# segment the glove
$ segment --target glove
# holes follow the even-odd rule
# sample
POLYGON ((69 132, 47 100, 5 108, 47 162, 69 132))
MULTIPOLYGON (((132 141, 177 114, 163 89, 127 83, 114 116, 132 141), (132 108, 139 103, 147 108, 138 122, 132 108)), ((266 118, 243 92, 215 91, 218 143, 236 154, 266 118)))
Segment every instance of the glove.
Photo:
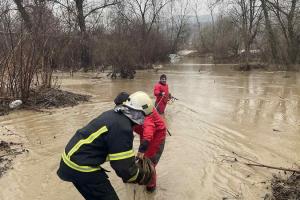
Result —
POLYGON ((143 159, 144 157, 144 153, 138 152, 136 157, 139 159, 143 159))
POLYGON ((160 92, 160 96, 164 96, 165 94, 165 92, 160 92))

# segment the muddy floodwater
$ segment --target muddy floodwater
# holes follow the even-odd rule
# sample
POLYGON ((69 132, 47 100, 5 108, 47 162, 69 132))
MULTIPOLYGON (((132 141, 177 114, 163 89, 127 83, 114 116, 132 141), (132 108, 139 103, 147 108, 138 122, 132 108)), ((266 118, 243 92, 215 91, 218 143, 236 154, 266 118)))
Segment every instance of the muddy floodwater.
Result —
MULTIPOLYGON (((75 74, 73 78, 66 74, 59 74, 58 83, 62 84, 62 89, 79 93, 92 95, 91 101, 74 107, 51 109, 50 112, 18 111, 0 118, 0 124, 24 137, 24 144, 29 152, 18 156, 14 163, 14 168, 6 173, 0 180, 0 200, 72 200, 83 199, 74 187, 69 183, 61 181, 56 175, 61 153, 71 136, 80 128, 102 112, 113 107, 112 101, 118 92, 123 91, 133 92, 139 90, 143 90, 150 93, 153 98, 152 90, 161 73, 167 73, 170 92, 179 100, 167 106, 165 117, 168 128, 172 135, 167 137, 165 150, 157 167, 158 179, 158 188, 156 193, 148 194, 142 186, 124 184, 112 171, 108 174, 120 200, 178 200, 263 199, 264 195, 269 192, 267 186, 274 170, 250 167, 230 159, 233 151, 240 155, 264 164, 275 166, 292 168, 300 164, 300 73, 254 71, 250 72, 237 72, 221 66, 180 65, 176 66, 167 66, 158 72, 150 71, 138 71, 134 80, 111 80, 106 78, 94 79, 95 74, 75 74)), ((138 146, 138 137, 135 136, 135 150, 138 146)), ((105 164, 106 169, 111 169, 109 165, 105 164)))

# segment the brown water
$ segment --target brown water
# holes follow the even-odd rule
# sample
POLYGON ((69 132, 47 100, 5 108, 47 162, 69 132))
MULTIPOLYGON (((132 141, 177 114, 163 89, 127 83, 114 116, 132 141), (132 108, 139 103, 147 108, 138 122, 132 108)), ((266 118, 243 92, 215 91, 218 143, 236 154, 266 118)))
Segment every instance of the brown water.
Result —
MULTIPOLYGON (((285 167, 295 167, 300 161, 300 73, 270 72, 236 72, 228 70, 221 70, 223 67, 205 67, 194 65, 181 65, 166 68, 161 72, 157 73, 150 71, 138 72, 135 80, 90 79, 93 75, 77 75, 72 78, 66 75, 60 76, 63 89, 93 95, 91 102, 68 108, 54 109, 49 113, 41 113, 29 111, 19 111, 0 118, 1 124, 25 137, 25 144, 30 152, 21 156, 15 161, 14 168, 0 179, 0 200, 7 200, 71 200, 83 199, 70 183, 60 181, 56 175, 57 169, 61 154, 66 144, 75 131, 106 110, 112 108, 112 100, 118 92, 123 91, 133 92, 137 90, 144 90, 152 95, 152 88, 159 76, 164 71, 167 75, 171 94, 180 99, 167 107, 165 118, 172 136, 167 138, 165 150, 157 167, 158 177, 158 191, 154 194, 147 194, 142 186, 126 185, 113 172, 109 173, 110 179, 121 200, 145 199, 166 200, 186 200, 221 199, 226 197, 230 199, 263 199, 268 184, 261 183, 270 180, 271 174, 277 171, 261 168, 252 168, 240 163, 234 163, 224 160, 224 156, 233 156, 232 151, 251 159, 269 165, 285 167)), ((136 136, 135 147, 137 148, 138 140, 136 136)))

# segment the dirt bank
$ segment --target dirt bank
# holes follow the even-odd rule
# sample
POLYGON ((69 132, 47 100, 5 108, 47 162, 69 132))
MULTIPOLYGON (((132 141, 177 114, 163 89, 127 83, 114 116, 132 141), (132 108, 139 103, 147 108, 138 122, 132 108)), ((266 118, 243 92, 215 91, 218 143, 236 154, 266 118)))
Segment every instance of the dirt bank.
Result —
MULTIPOLYGON (((23 109, 21 108, 37 110, 38 109, 46 109, 55 107, 56 108, 60 107, 73 106, 77 105, 81 102, 87 101, 91 98, 90 97, 89 95, 84 95, 72 93, 73 92, 64 91, 54 88, 45 88, 47 89, 32 90, 30 94, 30 97, 17 109, 23 109)), ((0 100, 0 116, 3 115, 7 114, 11 111, 14 110, 9 108, 9 103, 13 101, 13 99, 5 98, 1 99, 0 100)))
POLYGON ((23 153, 27 151, 29 151, 24 148, 23 149, 23 144, 21 143, 10 142, 0 141, 0 178, 8 169, 12 168, 12 162, 15 157, 19 154, 23 153))
POLYGON ((299 200, 300 198, 300 174, 294 174, 296 173, 291 174, 284 173, 282 174, 274 175, 272 180, 271 182, 271 186, 272 194, 269 199, 272 200, 299 200))
POLYGON ((56 107, 56 108, 60 107, 73 106, 78 105, 80 101, 81 102, 88 101, 90 97, 89 95, 85 95, 77 94, 74 93, 53 88, 49 88, 51 89, 45 89, 41 90, 33 91, 32 92, 29 99, 26 101, 25 106, 31 108, 29 107, 44 108, 49 108, 56 107))
POLYGON ((1 125, 0 128, 0 177, 2 177, 6 171, 12 168, 13 168, 13 161, 17 156, 17 155, 28 152, 28 151, 23 145, 25 139, 23 136, 19 135, 7 128, 3 125, 1 125))

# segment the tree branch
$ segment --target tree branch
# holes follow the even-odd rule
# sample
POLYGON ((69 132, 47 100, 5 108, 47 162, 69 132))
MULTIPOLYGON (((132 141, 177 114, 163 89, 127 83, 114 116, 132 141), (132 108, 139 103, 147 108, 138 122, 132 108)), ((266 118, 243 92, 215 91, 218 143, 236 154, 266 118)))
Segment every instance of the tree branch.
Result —
POLYGON ((56 3, 67 9, 67 11, 75 15, 76 17, 76 12, 73 12, 75 11, 71 9, 69 5, 66 5, 62 3, 58 0, 46 0, 50 2, 56 3))
MULTIPOLYGON (((154 11, 152 20, 151 21, 150 25, 148 29, 147 34, 149 34, 149 32, 150 32, 155 21, 157 17, 157 16, 164 6, 165 6, 170 2, 173 0, 168 0, 166 1, 164 2, 166 3, 159 5, 161 6, 157 9, 159 10, 154 11)), ((153 6, 155 10, 155 5, 153 5, 153 6)))
POLYGON ((114 2, 106 4, 103 5, 95 8, 91 10, 85 15, 84 14, 84 18, 88 17, 90 15, 94 12, 100 9, 103 9, 107 7, 115 5, 120 3, 120 1, 114 1, 114 2))
MULTIPOLYGON (((250 159, 240 155, 234 152, 231 152, 238 157, 239 157, 252 163, 246 163, 242 162, 242 163, 248 165, 246 166, 251 166, 262 167, 267 168, 280 170, 287 171, 291 172, 298 173, 300 174, 300 171, 298 170, 291 169, 287 168, 280 167, 276 167, 268 165, 265 165, 250 159)), ((235 161, 238 161, 236 158, 235 161)))
POLYGON ((256 164, 248 163, 244 163, 249 166, 261 167, 265 168, 274 169, 278 170, 287 171, 300 174, 300 171, 298 170, 291 169, 287 168, 280 167, 276 167, 262 164, 256 164))
POLYGON ((288 16, 289 14, 282 9, 279 5, 277 1, 277 4, 274 4, 276 3, 269 1, 271 0, 266 0, 266 2, 273 6, 273 7, 285 15, 288 16))
POLYGON ((49 2, 53 2, 58 4, 68 9, 69 9, 69 7, 65 5, 58 0, 48 0, 49 2))

